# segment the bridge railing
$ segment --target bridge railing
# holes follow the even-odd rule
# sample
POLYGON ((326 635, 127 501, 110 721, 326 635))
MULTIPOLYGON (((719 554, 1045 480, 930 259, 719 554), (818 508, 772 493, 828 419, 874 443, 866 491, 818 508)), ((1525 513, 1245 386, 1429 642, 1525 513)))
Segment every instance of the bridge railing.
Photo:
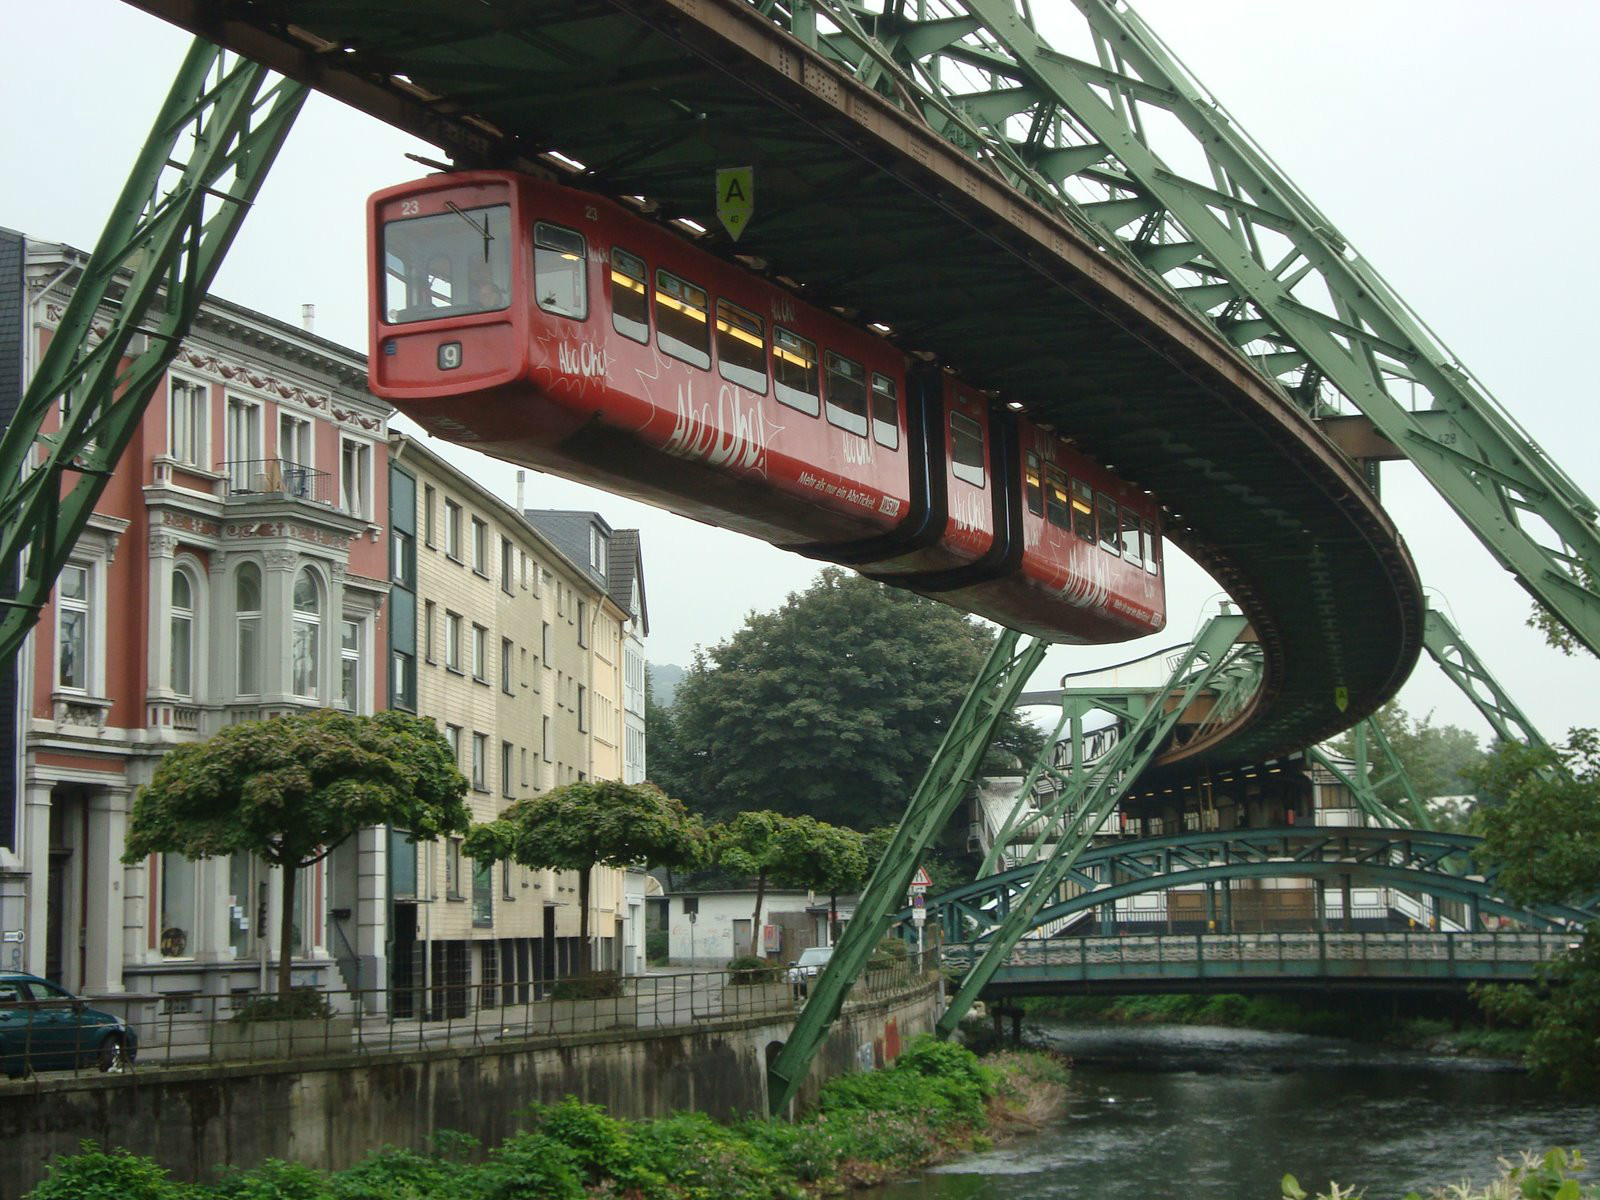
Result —
MULTIPOLYGON (((1015 945, 993 982, 1124 978, 1282 975, 1459 978, 1463 979, 1530 978, 1536 965, 1555 961, 1574 943, 1570 935, 1555 933, 1479 933, 1328 931, 1074 937, 1025 940, 1015 945)), ((982 944, 946 943, 940 957, 945 969, 969 969, 982 944)))
MULTIPOLYGON (((159 1064, 185 1065, 218 1062, 253 1062, 323 1055, 362 1055, 482 1048, 600 1033, 689 1027, 706 1021, 748 1019, 792 1020, 803 1007, 814 980, 791 983, 783 967, 752 983, 748 972, 678 971, 621 977, 619 995, 587 999, 557 999, 565 990, 548 981, 431 984, 426 988, 347 990, 296 989, 296 1007, 308 1015, 273 1020, 274 995, 125 996, 87 1001, 91 1008, 123 1017, 138 1038, 135 1063, 118 1065, 119 1070, 159 1064)), ((0 1033, 0 1063, 8 1073, 66 1071, 94 1073, 100 1065, 95 1029, 86 1026, 63 1046, 54 1011, 17 1011, 0 1033)), ((879 999, 900 993, 930 977, 912 957, 863 971, 848 994, 851 1001, 879 999)), ((935 951, 925 954, 929 969, 938 966, 935 951)))

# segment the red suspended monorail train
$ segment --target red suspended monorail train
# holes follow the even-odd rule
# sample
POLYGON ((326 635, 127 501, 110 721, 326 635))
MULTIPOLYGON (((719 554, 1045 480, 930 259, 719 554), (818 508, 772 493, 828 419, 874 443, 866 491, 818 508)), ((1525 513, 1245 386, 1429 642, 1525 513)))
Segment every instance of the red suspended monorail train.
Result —
POLYGON ((496 170, 441 174, 381 191, 369 200, 370 388, 435 435, 516 462, 623 494, 905 587, 1027 633, 1070 644, 1115 642, 1159 631, 1166 620, 1158 510, 1152 498, 947 370, 910 358, 886 338, 800 300, 794 292, 714 256, 622 204, 530 176, 496 170))

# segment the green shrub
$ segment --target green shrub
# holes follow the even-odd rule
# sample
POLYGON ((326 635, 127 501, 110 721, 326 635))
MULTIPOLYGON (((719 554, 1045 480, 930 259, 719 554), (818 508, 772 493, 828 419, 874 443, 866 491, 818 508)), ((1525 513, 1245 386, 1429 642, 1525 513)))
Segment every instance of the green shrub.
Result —
POLYGON ((660 965, 666 963, 670 955, 668 931, 664 928, 647 930, 645 946, 647 962, 651 965, 660 965))
POLYGON ((766 959, 753 956, 734 957, 726 966, 730 973, 729 986, 743 986, 763 984, 778 981, 780 977, 780 971, 778 967, 766 959))
POLYGON ((592 974, 581 975, 557 980, 551 985, 550 996, 553 1000, 589 1000, 619 998, 624 995, 622 977, 617 972, 599 972, 592 974))
POLYGON ((476 1193, 470 1191, 462 1194, 489 1200, 584 1200, 583 1178, 574 1154, 570 1149, 544 1134, 524 1131, 513 1135, 490 1154, 488 1162, 475 1172, 476 1193))
POLYGON ((84 1141, 76 1155, 59 1157, 49 1164, 47 1177, 28 1196, 27 1200, 187 1200, 195 1192, 191 1187, 171 1181, 166 1170, 148 1158, 137 1156, 120 1147, 104 1152, 94 1141, 84 1141))
POLYGON ((330 1200, 334 1195, 326 1178, 320 1173, 300 1164, 270 1159, 250 1170, 228 1169, 206 1193, 220 1200, 330 1200))
POLYGON ((867 964, 867 968, 880 968, 897 966, 906 962, 910 953, 908 944, 902 939, 891 935, 883 938, 874 948, 867 964))
POLYGON ((761 1146, 741 1137, 738 1130, 719 1124, 701 1113, 685 1113, 635 1126, 632 1141, 640 1166, 659 1175, 665 1182, 659 1190, 644 1190, 647 1200, 774 1200, 804 1195, 798 1188, 783 1179, 779 1163, 761 1146))
POLYGON ((325 1020, 335 1015, 322 992, 314 988, 293 988, 287 998, 276 995, 265 995, 252 998, 239 1007, 232 1019, 241 1022, 311 1019, 325 1020))
POLYGON ((557 1105, 533 1105, 525 1110, 532 1130, 567 1148, 573 1154, 573 1161, 592 1186, 610 1178, 624 1190, 635 1188, 647 1192, 664 1184, 663 1178, 641 1164, 631 1141, 629 1125, 606 1114, 601 1106, 583 1103, 572 1095, 557 1105))
MULTIPOLYGON (((335 1174, 330 1181, 330 1194, 334 1200, 450 1200, 478 1194, 470 1182, 474 1169, 434 1156, 425 1156, 406 1149, 386 1147, 370 1154, 359 1163, 335 1174)), ((450 1131, 440 1131, 477 1146, 476 1139, 450 1131)), ((436 1146, 441 1135, 436 1133, 434 1139, 436 1146)))

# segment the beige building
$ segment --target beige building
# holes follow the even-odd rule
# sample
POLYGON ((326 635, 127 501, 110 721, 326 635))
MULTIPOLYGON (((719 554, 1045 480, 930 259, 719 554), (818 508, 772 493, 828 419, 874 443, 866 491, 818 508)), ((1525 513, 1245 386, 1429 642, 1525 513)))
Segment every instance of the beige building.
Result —
MULTIPOLYGON (((514 800, 574 781, 623 777, 622 646, 627 617, 592 574, 526 517, 413 438, 390 435, 391 471, 411 476, 414 496, 415 706, 443 729, 471 786, 467 801, 474 821, 491 820, 514 800)), ((485 1006, 524 1001, 536 983, 576 972, 581 965, 577 875, 505 864, 481 867, 462 857, 459 837, 410 847, 398 836, 392 845, 393 966, 398 1014, 414 1011, 418 993, 429 995, 429 1015, 460 1014, 471 1001, 470 983, 485 1006)), ((623 964, 623 872, 595 867, 591 890, 594 966, 612 968, 623 964)))

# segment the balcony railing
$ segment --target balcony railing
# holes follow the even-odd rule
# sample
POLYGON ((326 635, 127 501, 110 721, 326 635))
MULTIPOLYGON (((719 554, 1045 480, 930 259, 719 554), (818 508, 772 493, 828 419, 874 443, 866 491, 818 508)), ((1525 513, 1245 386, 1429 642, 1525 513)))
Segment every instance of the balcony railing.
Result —
POLYGON ((274 458, 230 461, 222 465, 227 496, 231 497, 280 496, 333 506, 336 499, 332 475, 289 460, 274 458))

